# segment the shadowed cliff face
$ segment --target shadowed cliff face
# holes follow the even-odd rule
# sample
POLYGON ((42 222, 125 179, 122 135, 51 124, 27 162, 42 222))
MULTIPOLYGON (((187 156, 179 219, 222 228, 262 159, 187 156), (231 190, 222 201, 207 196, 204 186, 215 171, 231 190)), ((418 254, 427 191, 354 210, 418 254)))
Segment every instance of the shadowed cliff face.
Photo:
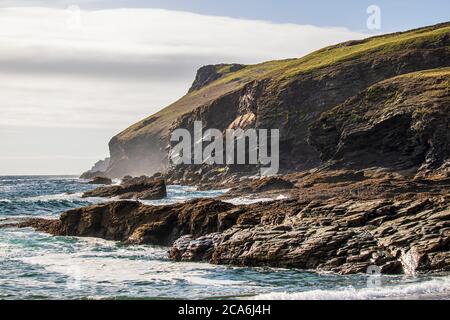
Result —
POLYGON ((221 78, 228 73, 235 72, 242 69, 245 65, 235 64, 219 64, 217 65, 209 65, 201 67, 198 71, 195 79, 191 87, 188 92, 190 93, 194 91, 198 90, 217 80, 221 78))
POLYGON ((445 166, 450 156, 450 68, 442 68, 428 71, 409 74, 384 81, 375 85, 332 110, 323 114, 320 119, 310 129, 310 143, 318 149, 324 161, 333 161, 334 165, 345 166, 350 168, 385 167, 400 170, 417 167, 424 171, 431 172, 445 166))
MULTIPOLYGON (((401 75, 423 70, 446 67, 450 66, 450 23, 431 27, 407 32, 350 42, 323 49, 300 59, 274 61, 252 66, 225 65, 202 67, 189 93, 178 101, 154 115, 132 126, 113 138, 110 143, 111 161, 107 174, 114 177, 121 177, 128 174, 133 175, 149 174, 167 169, 170 132, 177 128, 192 129, 194 121, 201 120, 205 127, 223 130, 230 128, 280 129, 280 164, 282 170, 302 170, 312 168, 331 158, 324 148, 314 136, 318 129, 313 125, 324 113, 342 104, 350 98, 358 99, 359 93, 379 82, 401 75), (317 129, 309 131, 311 126, 317 129)), ((411 124, 405 115, 399 118, 392 117, 393 125, 386 121, 384 129, 402 132, 411 124)), ((347 139, 346 146, 339 149, 341 153, 351 149, 350 144, 358 141, 347 139)), ((418 159, 424 155, 419 154, 422 146, 410 155, 418 159)), ((429 83, 424 90, 432 89, 433 83, 429 83)), ((411 164, 416 164, 417 160, 410 160, 411 164)), ((399 87, 407 82, 398 82, 399 87)))

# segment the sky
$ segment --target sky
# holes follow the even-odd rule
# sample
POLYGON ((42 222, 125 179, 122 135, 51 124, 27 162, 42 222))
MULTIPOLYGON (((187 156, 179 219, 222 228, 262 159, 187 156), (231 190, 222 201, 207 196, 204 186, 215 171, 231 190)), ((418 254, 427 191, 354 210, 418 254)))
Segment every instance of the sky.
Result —
POLYGON ((299 57, 325 46, 352 39, 359 39, 376 34, 400 31, 450 20, 450 2, 445 0, 425 1, 320 1, 188 0, 140 1, 110 0, 48 1, 44 0, 0 1, 0 175, 37 174, 78 174, 88 169, 98 160, 108 156, 108 142, 112 136, 139 120, 154 113, 185 94, 193 80, 196 70, 202 65, 227 62, 251 64, 268 60, 299 57), (367 20, 373 16, 373 4, 380 10, 377 28, 367 24, 367 20))

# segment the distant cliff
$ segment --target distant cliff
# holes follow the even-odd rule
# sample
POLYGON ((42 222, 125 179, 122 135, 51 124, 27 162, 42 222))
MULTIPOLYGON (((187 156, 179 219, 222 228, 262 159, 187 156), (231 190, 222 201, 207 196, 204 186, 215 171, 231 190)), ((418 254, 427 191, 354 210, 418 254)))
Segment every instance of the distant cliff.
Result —
POLYGON ((166 169, 170 134, 173 129, 180 127, 191 129, 195 120, 202 120, 206 127, 224 130, 229 127, 241 126, 256 128, 280 129, 281 137, 280 145, 281 169, 286 170, 300 170, 312 168, 327 162, 337 165, 351 165, 359 161, 358 166, 391 166, 402 170, 407 168, 426 169, 443 167, 448 157, 448 123, 449 73, 446 67, 450 67, 450 22, 438 25, 395 34, 374 37, 359 41, 352 41, 325 48, 301 58, 267 62, 255 65, 221 65, 201 67, 189 92, 179 100, 155 114, 133 125, 111 139, 109 143, 111 158, 106 174, 111 177, 130 175, 152 174, 166 169), (431 69, 437 70, 396 78, 398 76, 431 69))
POLYGON ((108 168, 110 163, 110 158, 108 157, 103 160, 100 160, 95 163, 91 169, 85 172, 81 175, 81 178, 89 179, 94 177, 103 175, 103 172, 107 171, 108 168))

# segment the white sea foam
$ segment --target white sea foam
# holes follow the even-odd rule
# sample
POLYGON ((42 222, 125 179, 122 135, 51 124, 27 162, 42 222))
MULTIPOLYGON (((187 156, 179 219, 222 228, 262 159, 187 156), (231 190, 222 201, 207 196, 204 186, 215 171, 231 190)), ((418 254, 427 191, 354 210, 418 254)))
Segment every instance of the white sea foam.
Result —
POLYGON ((274 201, 274 199, 270 198, 259 198, 241 197, 238 197, 234 198, 226 200, 224 201, 235 205, 245 205, 257 203, 274 201))
POLYGON ((189 263, 174 263, 166 259, 167 255, 167 248, 162 248, 150 246, 134 246, 121 248, 116 246, 115 242, 91 238, 78 239, 76 244, 71 244, 76 251, 72 253, 43 252, 37 255, 17 257, 16 259, 28 264, 42 266, 48 271, 63 274, 70 277, 80 278, 78 280, 96 283, 105 282, 118 284, 131 281, 140 282, 144 281, 160 283, 164 282, 175 283, 179 281, 186 281, 193 284, 213 286, 236 285, 242 282, 219 279, 205 278, 206 271, 217 269, 217 266, 207 264, 189 263))
POLYGON ((190 283, 199 285, 216 286, 237 286, 244 285, 250 283, 247 281, 225 280, 213 279, 209 279, 201 277, 189 276, 187 276, 183 279, 190 283))
POLYGON ((122 180, 120 179, 113 179, 112 181, 112 185, 120 185, 122 182, 122 180))
POLYGON ((314 290, 302 292, 289 293, 285 292, 275 292, 257 295, 252 299, 273 300, 372 300, 395 299, 424 299, 428 298, 445 299, 450 299, 450 276, 431 279, 427 281, 391 286, 370 287, 357 289, 353 287, 348 287, 329 290, 314 290))
POLYGON ((235 205, 246 205, 258 203, 268 202, 276 200, 283 200, 288 199, 288 197, 284 195, 281 194, 274 198, 265 197, 261 198, 256 198, 251 196, 247 196, 232 198, 224 201, 235 205))
POLYGON ((8 199, 0 199, 0 203, 11 203, 12 201, 8 199))
POLYGON ((33 197, 29 197, 23 198, 20 200, 27 202, 42 202, 63 201, 67 201, 72 202, 76 201, 97 202, 106 201, 106 199, 99 198, 93 197, 86 198, 82 198, 82 192, 77 192, 79 193, 64 193, 49 195, 44 195, 33 197))
POLYGON ((198 198, 211 198, 219 196, 224 194, 228 190, 220 190, 198 191, 198 187, 192 186, 188 186, 169 185, 167 188, 167 197, 163 199, 159 200, 141 200, 142 203, 148 205, 165 205, 177 203, 181 203, 198 198))

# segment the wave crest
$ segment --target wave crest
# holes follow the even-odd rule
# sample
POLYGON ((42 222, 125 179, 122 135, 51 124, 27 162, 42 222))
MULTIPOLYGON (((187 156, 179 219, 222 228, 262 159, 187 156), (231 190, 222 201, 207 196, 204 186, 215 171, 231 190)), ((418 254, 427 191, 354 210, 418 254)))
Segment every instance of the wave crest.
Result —
POLYGON ((370 287, 357 289, 353 287, 348 287, 329 290, 314 290, 302 292, 296 292, 292 293, 284 292, 275 292, 264 294, 260 294, 251 299, 264 300, 373 300, 396 299, 450 299, 450 276, 431 279, 427 281, 391 286, 370 287))

